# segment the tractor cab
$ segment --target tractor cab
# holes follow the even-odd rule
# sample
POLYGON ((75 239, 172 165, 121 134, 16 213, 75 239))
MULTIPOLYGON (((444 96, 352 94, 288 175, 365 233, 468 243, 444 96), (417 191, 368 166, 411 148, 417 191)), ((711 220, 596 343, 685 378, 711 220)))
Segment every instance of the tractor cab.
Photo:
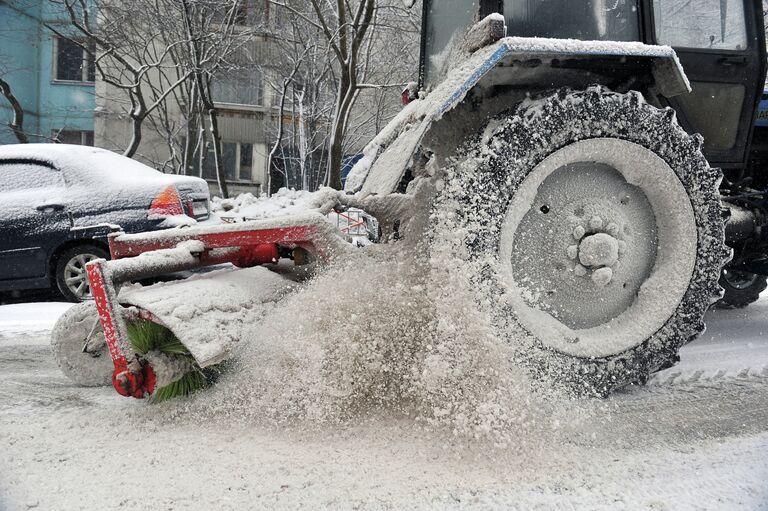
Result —
MULTIPOLYGON (((650 45, 667 45, 674 48, 693 90, 688 94, 645 94, 647 99, 658 106, 672 106, 676 111, 680 122, 688 132, 704 136, 704 152, 711 164, 723 168, 729 178, 738 179, 747 167, 757 105, 762 95, 766 64, 765 43, 761 2, 753 0, 596 0, 424 0, 420 82, 421 88, 428 91, 443 81, 452 65, 450 58, 453 47, 461 42, 467 29, 479 20, 492 13, 502 13, 508 37, 547 38, 563 40, 640 42, 650 45)), ((643 91, 642 77, 648 74, 641 58, 603 58, 598 54, 589 59, 559 59, 547 67, 560 69, 581 70, 584 78, 614 88, 625 86, 643 91)), ((537 84, 530 80, 524 85, 532 94, 568 84, 574 85, 574 72, 561 80, 550 72, 539 75, 537 84)))

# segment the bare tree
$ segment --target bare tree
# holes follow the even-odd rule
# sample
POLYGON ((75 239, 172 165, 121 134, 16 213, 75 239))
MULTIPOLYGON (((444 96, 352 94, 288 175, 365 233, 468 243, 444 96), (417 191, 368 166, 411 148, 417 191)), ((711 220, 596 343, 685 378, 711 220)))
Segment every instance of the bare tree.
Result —
POLYGON ((12 91, 11 86, 4 79, 0 77, 0 93, 7 99, 10 104, 13 114, 12 120, 8 124, 9 128, 11 129, 19 143, 28 143, 28 138, 23 129, 24 115, 22 106, 12 91))
POLYGON ((105 0, 51 0, 55 4, 59 4, 67 14, 74 32, 62 31, 60 27, 49 24, 45 26, 59 37, 74 42, 92 57, 101 81, 126 93, 130 104, 128 115, 131 121, 131 137, 123 152, 124 156, 133 157, 141 144, 143 123, 152 112, 161 106, 171 92, 191 76, 189 71, 167 87, 151 96, 147 95, 147 86, 151 81, 156 70, 167 64, 168 53, 176 46, 184 44, 185 40, 167 41, 160 40, 156 31, 151 30, 153 21, 146 9, 142 9, 139 2, 124 3, 105 0))
POLYGON ((73 34, 54 26, 47 27, 59 36, 71 40, 92 55, 100 81, 122 94, 122 98, 108 98, 110 107, 123 103, 131 126, 131 136, 124 149, 124 155, 131 157, 139 152, 146 123, 166 142, 169 154, 164 162, 153 162, 160 168, 186 173, 194 166, 193 160, 207 141, 212 145, 219 191, 224 198, 228 195, 217 116, 212 87, 217 74, 233 68, 246 43, 252 39, 253 31, 243 25, 242 17, 247 0, 137 0, 130 2, 116 2, 112 0, 51 0, 61 6, 75 30, 73 34))
MULTIPOLYGON (((264 66, 264 75, 275 99, 273 121, 268 124, 273 140, 268 158, 270 173, 269 192, 276 188, 276 184, 303 189, 316 189, 324 175, 328 154, 327 150, 335 95, 335 84, 331 70, 333 63, 327 43, 319 27, 307 23, 288 9, 276 5, 273 11, 273 29, 276 33, 271 39, 276 58, 268 65, 264 66), (282 183, 275 183, 271 177, 282 173, 282 183)), ((305 0, 292 0, 292 10, 310 6, 305 0)))
POLYGON ((252 32, 238 27, 238 17, 242 15, 241 8, 244 4, 239 0, 223 1, 219 0, 181 0, 184 27, 186 34, 190 70, 195 85, 194 89, 202 110, 206 114, 212 145, 214 150, 215 166, 220 193, 224 198, 228 197, 228 192, 222 154, 221 138, 218 125, 218 111, 215 104, 212 85, 218 72, 236 65, 237 58, 248 57, 244 44, 251 39, 252 32))
POLYGON ((284 118, 287 96, 290 87, 298 71, 302 64, 302 59, 298 59, 293 62, 292 68, 288 76, 282 78, 281 84, 278 92, 279 98, 278 102, 277 125, 277 131, 274 142, 267 158, 267 167, 268 171, 266 193, 271 195, 272 183, 272 170, 274 161, 283 144, 284 124, 284 118))
MULTIPOLYGON (((303 179, 295 185, 313 188, 317 182, 312 166, 322 160, 321 182, 337 188, 341 188, 341 173, 345 155, 359 151, 361 145, 395 114, 399 106, 399 88, 415 74, 419 32, 418 13, 404 8, 400 0, 361 0, 357 2, 335 2, 315 0, 271 0, 274 7, 288 13, 289 25, 280 27, 279 45, 283 61, 295 62, 302 55, 299 69, 286 91, 282 93, 282 85, 279 80, 272 86, 279 98, 288 95, 294 133, 289 134, 287 143, 280 146, 295 161, 303 179)), ((287 76, 285 69, 281 75, 278 69, 278 77, 287 76)))
POLYGON ((341 189, 341 171, 343 156, 343 141, 352 108, 357 97, 358 89, 358 68, 360 61, 360 52, 374 16, 376 0, 367 0, 349 1, 337 0, 335 8, 327 9, 327 3, 321 4, 321 0, 310 0, 320 25, 336 58, 339 70, 337 97, 332 123, 331 137, 329 143, 328 179, 326 184, 337 189, 341 189))

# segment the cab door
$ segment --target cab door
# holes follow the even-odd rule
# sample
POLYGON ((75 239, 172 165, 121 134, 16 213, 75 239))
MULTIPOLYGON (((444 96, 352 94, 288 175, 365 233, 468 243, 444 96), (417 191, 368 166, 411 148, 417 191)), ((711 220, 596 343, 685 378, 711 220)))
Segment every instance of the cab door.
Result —
POLYGON ((760 0, 651 0, 650 43, 673 46, 692 85, 693 93, 669 99, 669 104, 678 112, 678 118, 685 129, 691 133, 700 133, 704 138, 704 152, 711 164, 725 168, 744 168, 752 133, 755 109, 765 80, 765 40, 760 0))

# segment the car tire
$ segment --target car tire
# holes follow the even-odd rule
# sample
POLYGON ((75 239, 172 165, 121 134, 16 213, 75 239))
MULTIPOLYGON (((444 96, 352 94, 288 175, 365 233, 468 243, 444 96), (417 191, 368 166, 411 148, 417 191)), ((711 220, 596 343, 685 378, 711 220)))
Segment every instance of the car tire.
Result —
POLYGON ((63 251, 56 259, 55 274, 55 280, 56 286, 65 299, 72 302, 79 302, 92 299, 90 289, 85 270, 85 265, 92 260, 109 258, 108 252, 101 247, 91 244, 85 244, 72 247, 63 251))

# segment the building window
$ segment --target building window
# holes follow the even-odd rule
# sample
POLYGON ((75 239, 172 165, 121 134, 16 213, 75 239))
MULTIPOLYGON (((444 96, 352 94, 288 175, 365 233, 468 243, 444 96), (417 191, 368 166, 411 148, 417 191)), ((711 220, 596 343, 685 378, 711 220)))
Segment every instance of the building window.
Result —
POLYGON ((94 131, 76 130, 53 130, 51 138, 55 141, 62 144, 70 144, 77 145, 94 146, 94 131))
MULTIPOLYGON (((249 143, 226 142, 222 142, 222 160, 224 168, 225 177, 227 181, 252 181, 253 155, 253 144, 249 143)), ((208 148, 203 163, 203 177, 207 179, 216 179, 215 157, 212 143, 208 148)))
POLYGON ((217 179, 216 170, 215 154, 214 150, 213 145, 209 143, 210 144, 206 144, 206 150, 203 155, 202 177, 206 179, 217 179))
POLYGON ((248 69, 240 69, 227 72, 225 76, 220 76, 215 79, 213 86, 213 93, 214 101, 218 103, 255 106, 261 106, 263 103, 263 96, 262 73, 258 68, 252 68, 248 69))
POLYGON ((237 151, 237 143, 223 142, 222 145, 222 157, 226 180, 234 180, 236 175, 237 151))
POLYGON ((96 48, 91 44, 91 51, 85 51, 80 44, 72 40, 60 37, 56 37, 55 42, 55 69, 54 76, 56 81, 95 82, 95 66, 92 55, 96 48))
POLYGON ((251 181, 252 177, 253 153, 253 144, 247 143, 242 143, 239 148, 240 152, 239 163, 239 180, 251 181))

